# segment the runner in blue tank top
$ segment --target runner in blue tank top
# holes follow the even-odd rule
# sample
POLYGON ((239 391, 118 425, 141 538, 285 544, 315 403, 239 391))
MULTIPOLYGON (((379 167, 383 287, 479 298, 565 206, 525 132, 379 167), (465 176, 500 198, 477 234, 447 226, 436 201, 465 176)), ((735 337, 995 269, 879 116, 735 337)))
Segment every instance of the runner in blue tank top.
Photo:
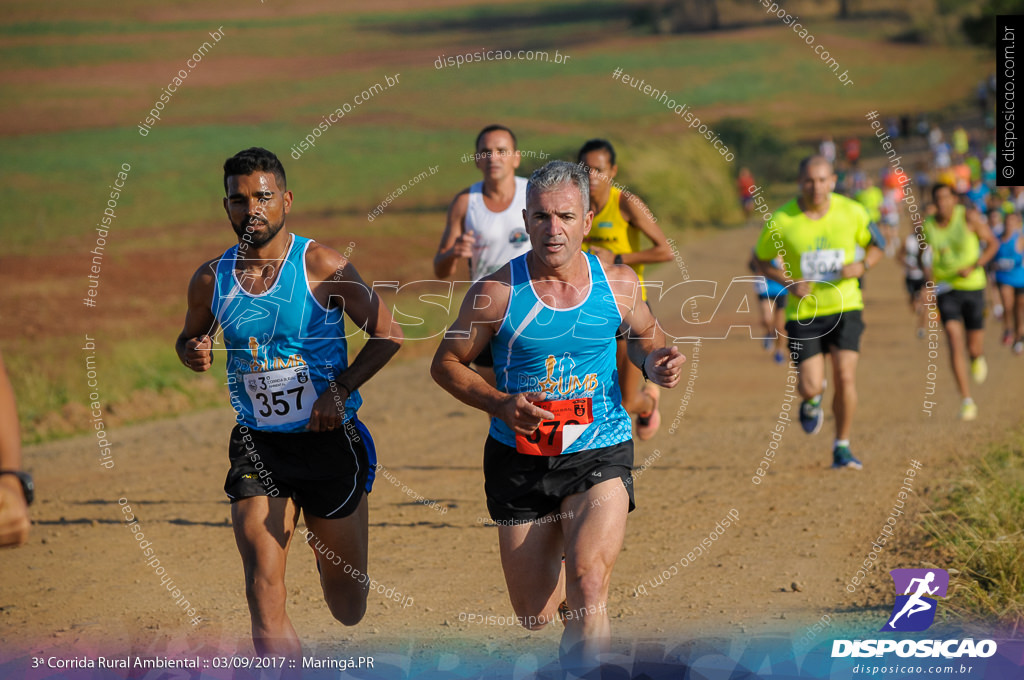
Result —
MULTIPOLYGON (((788 299, 788 290, 784 285, 772 279, 762 275, 754 284, 759 303, 762 327, 764 331, 762 342, 763 349, 771 352, 774 348, 773 360, 778 364, 784 363, 785 357, 783 350, 786 342, 785 325, 785 312, 788 299)), ((748 263, 748 267, 753 274, 760 274, 760 268, 755 248, 748 263)), ((781 258, 775 258, 771 264, 777 269, 782 270, 784 266, 781 258)))
POLYGON ((610 644, 610 625, 606 608, 610 574, 622 546, 627 514, 633 509, 631 420, 621 404, 616 365, 616 337, 620 327, 628 330, 628 356, 650 381, 667 388, 676 386, 684 358, 675 346, 667 347, 665 336, 642 298, 636 274, 627 265, 603 264, 580 247, 592 224, 587 173, 578 165, 554 160, 532 174, 523 215, 532 250, 471 287, 454 325, 438 348, 430 371, 435 380, 456 398, 493 416, 484 452, 485 491, 489 513, 498 526, 501 560, 513 608, 522 626, 537 630, 561 615, 566 625, 561 647, 563 668, 586 669, 610 644), (471 360, 488 344, 495 360, 497 390, 468 366, 471 360))
POLYGON ((1013 352, 1018 355, 1024 354, 1024 237, 1021 228, 1022 219, 1019 213, 1015 212, 1007 216, 1005 231, 1000 239, 998 249, 994 260, 995 280, 999 290, 1004 310, 1004 344, 1012 344, 1013 352))
POLYGON ((284 223, 293 201, 281 163, 272 152, 254 147, 238 153, 224 163, 225 209, 239 243, 197 269, 189 285, 187 315, 175 347, 181 361, 196 373, 211 369, 215 350, 224 354, 231 401, 238 420, 229 441, 229 470, 224 488, 231 502, 232 525, 243 563, 254 646, 259 655, 301 657, 301 645, 285 611, 285 561, 301 509, 308 531, 306 538, 316 556, 324 598, 335 618, 348 626, 357 624, 366 610, 367 585, 352 575, 367 573, 367 495, 371 489, 376 455, 370 434, 355 415, 362 401, 356 389, 374 375, 401 346, 402 330, 350 262, 336 251, 289 232, 284 223), (371 338, 349 366, 343 311, 371 338))

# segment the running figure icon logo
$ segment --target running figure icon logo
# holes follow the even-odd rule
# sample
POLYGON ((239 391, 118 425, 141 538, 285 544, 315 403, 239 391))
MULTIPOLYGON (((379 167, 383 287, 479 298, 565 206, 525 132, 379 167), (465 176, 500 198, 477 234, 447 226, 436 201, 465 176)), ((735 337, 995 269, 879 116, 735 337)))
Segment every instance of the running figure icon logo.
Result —
POLYGON ((949 582, 949 575, 944 569, 895 569, 890 571, 895 586, 896 596, 891 619, 879 630, 884 631, 916 632, 927 630, 934 621, 938 601, 929 596, 945 597, 949 582))

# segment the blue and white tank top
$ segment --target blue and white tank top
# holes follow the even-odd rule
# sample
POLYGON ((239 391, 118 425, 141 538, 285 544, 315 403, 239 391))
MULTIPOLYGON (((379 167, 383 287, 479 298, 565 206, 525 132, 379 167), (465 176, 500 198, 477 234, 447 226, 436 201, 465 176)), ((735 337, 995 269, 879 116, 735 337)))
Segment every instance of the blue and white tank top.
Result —
MULTIPOLYGON (((558 423, 545 421, 535 434, 537 446, 545 450, 534 455, 558 455, 615 445, 632 439, 632 422, 621 404, 616 361, 616 335, 623 319, 599 259, 592 254, 582 253, 587 261, 591 286, 584 301, 569 309, 554 309, 539 299, 530 278, 526 254, 511 260, 511 288, 509 304, 500 329, 491 342, 498 389, 507 393, 546 392, 549 400, 539 406, 555 413, 558 423)), ((517 446, 517 436, 502 420, 492 417, 490 435, 508 446, 517 446)), ((517 449, 525 454, 521 440, 517 449)))
POLYGON ((1006 240, 1001 242, 994 260, 994 270, 997 283, 1011 286, 1015 288, 1024 288, 1024 257, 1018 248, 1022 232, 1019 230, 1006 240))
MULTIPOLYGON (((344 316, 341 309, 325 309, 311 293, 305 265, 306 251, 312 240, 294 234, 273 286, 263 294, 249 294, 241 287, 235 272, 238 245, 227 250, 217 263, 212 310, 222 329, 227 356, 226 369, 231 401, 239 423, 262 431, 285 432, 305 431, 314 402, 348 366, 344 316)), ((344 406, 347 419, 353 417, 362 402, 357 391, 346 398, 344 406)), ((342 390, 336 386, 337 399, 341 399, 342 390)))

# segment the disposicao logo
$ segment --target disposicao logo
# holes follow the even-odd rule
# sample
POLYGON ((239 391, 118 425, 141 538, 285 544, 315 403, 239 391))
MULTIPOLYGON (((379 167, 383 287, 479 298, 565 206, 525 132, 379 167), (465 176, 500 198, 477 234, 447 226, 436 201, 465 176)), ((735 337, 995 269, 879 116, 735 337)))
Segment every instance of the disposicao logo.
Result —
POLYGON ((916 632, 925 630, 931 626, 934 621, 938 602, 934 597, 945 598, 949 582, 949 573, 942 569, 895 569, 890 571, 895 586, 896 594, 892 615, 880 631, 916 632))
MULTIPOLYGON (((934 623, 938 600, 934 599, 946 597, 949 581, 949 573, 942 569, 895 569, 890 571, 895 587, 896 597, 891 616, 879 632, 918 632, 926 630, 934 623)), ((970 638, 962 640, 912 640, 908 639, 834 640, 831 657, 881 657, 894 652, 898 657, 988 658, 997 652, 997 643, 992 640, 980 640, 976 642, 970 638)))

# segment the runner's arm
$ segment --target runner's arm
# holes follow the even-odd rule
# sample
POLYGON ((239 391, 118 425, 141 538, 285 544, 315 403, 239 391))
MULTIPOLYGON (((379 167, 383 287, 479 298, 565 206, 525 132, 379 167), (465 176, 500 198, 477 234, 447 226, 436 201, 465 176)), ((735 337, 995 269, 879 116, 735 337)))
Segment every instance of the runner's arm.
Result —
POLYGON ((862 208, 863 216, 866 221, 864 228, 857 231, 857 243, 866 250, 863 260, 851 262, 842 267, 840 274, 843 279, 860 278, 872 267, 885 257, 886 240, 875 222, 871 220, 866 211, 862 208))
POLYGON ((763 228, 754 249, 754 258, 760 274, 785 286, 790 286, 793 282, 784 269, 777 268, 774 264, 774 259, 779 256, 779 247, 777 243, 781 242, 781 235, 776 239, 772 239, 772 232, 767 224, 763 228))
POLYGON ((675 345, 668 346, 665 334, 642 296, 641 288, 635 272, 626 265, 611 265, 604 268, 622 316, 622 323, 628 328, 627 343, 627 354, 631 362, 643 372, 647 379, 662 387, 670 388, 675 386, 678 382, 682 364, 686 359, 675 345))
POLYGON ((468 208, 469 191, 465 190, 455 197, 449 207, 446 226, 433 262, 435 274, 439 279, 447 279, 454 276, 458 259, 471 257, 472 236, 464 232, 464 221, 468 208))
POLYGON ((785 271, 775 266, 774 259, 765 260, 758 257, 755 260, 757 264, 759 272, 767 278, 771 279, 783 285, 788 286, 794 281, 787 277, 785 271))
POLYGON ((180 361, 195 372, 206 372, 212 365, 212 350, 213 344, 211 336, 219 327, 211 308, 216 278, 214 273, 218 260, 212 260, 205 263, 196 270, 189 284, 187 298, 188 304, 183 329, 177 338, 175 348, 180 361))
POLYGON ((624 191, 620 194, 619 203, 620 211, 630 224, 641 231, 652 243, 652 247, 631 253, 622 253, 622 264, 632 265, 657 263, 671 260, 673 256, 672 249, 662 229, 654 220, 651 212, 644 202, 634 194, 624 191))
MULTIPOLYGON (((0 546, 16 546, 24 544, 28 538, 30 523, 26 501, 21 483, 17 476, 8 474, 0 475, 0 546)), ((1 355, 0 357, 0 469, 20 471, 22 467, 21 445, 19 425, 14 393, 1 355)))
POLYGON ((506 275, 509 269, 507 265, 490 277, 486 277, 471 286, 461 306, 458 318, 446 333, 435 354, 430 369, 432 378, 444 389, 464 403, 501 419, 515 432, 527 435, 532 434, 543 420, 552 418, 553 414, 531 403, 544 400, 544 393, 506 394, 492 387, 468 365, 487 345, 500 327, 510 298, 510 285, 499 278, 506 275))
POLYGON ((978 212, 970 209, 967 213, 967 219, 968 225, 977 235, 980 240, 985 242, 985 250, 981 253, 977 262, 976 267, 986 267, 995 257, 999 248, 999 241, 995 236, 988 225, 978 212))
POLYGON ((865 274, 868 270, 884 258, 886 252, 873 240, 868 244, 863 261, 852 262, 843 266, 841 273, 842 278, 859 278, 865 274))
POLYGON ((351 319, 354 324, 369 336, 366 343, 343 373, 335 378, 337 385, 348 392, 343 400, 378 372, 394 355, 400 348, 404 337, 402 329, 390 311, 373 289, 364 282, 354 264, 336 251, 321 245, 311 246, 307 254, 307 266, 310 272, 315 297, 326 309, 339 308, 351 319))
POLYGON ((751 273, 756 274, 761 274, 761 269, 756 253, 752 249, 751 255, 748 261, 747 266, 751 273))
MULTIPOLYGON (((927 239, 924 235, 923 228, 919 225, 915 230, 915 235, 921 230, 921 236, 918 241, 919 245, 917 253, 917 258, 918 266, 924 274, 924 279, 925 283, 934 285, 933 273, 929 262, 926 262, 926 252, 929 247, 927 239)), ((925 294, 928 295, 929 286, 925 294)))

